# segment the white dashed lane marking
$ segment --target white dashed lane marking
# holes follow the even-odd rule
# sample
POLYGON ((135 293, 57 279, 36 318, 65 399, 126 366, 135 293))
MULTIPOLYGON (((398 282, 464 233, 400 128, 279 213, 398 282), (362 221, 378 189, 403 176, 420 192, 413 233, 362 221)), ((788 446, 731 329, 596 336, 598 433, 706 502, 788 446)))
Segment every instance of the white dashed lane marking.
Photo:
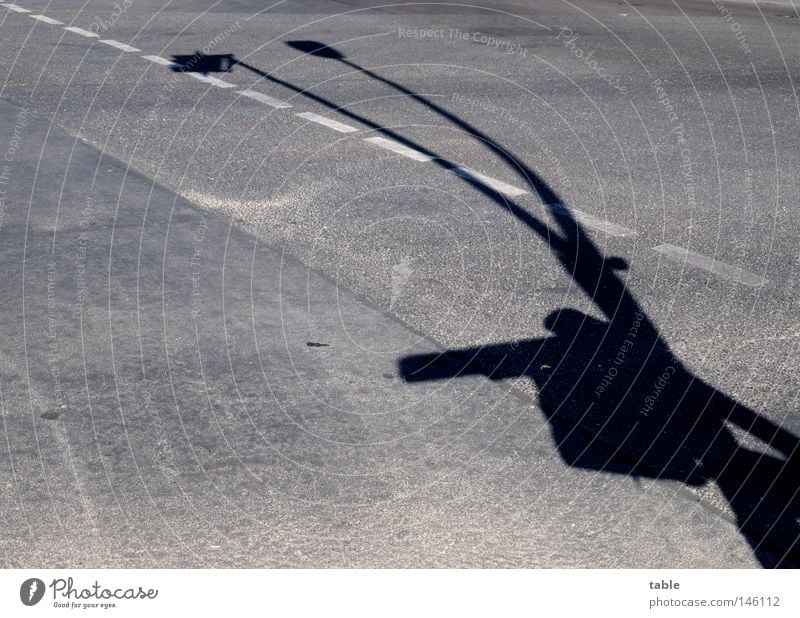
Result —
POLYGON ((483 185, 494 191, 510 197, 517 197, 529 193, 524 190, 473 170, 463 167, 455 167, 451 170, 459 176, 466 179, 483 185))
POLYGON ((32 18, 45 23, 52 25, 63 25, 63 22, 54 19, 43 15, 28 15, 32 18))
POLYGON ((6 3, 1 4, 10 10, 15 11, 21 13, 27 13, 31 12, 29 10, 14 4, 6 3))
POLYGON ((85 37, 90 38, 99 38, 99 35, 84 29, 77 27, 71 26, 63 28, 66 30, 85 37))
POLYGON ((733 265, 690 251, 684 248, 669 244, 664 244, 653 248, 653 250, 660 253, 669 258, 707 271, 724 278, 752 287, 760 287, 767 283, 766 279, 760 276, 733 265))
POLYGON ((589 228, 614 236, 621 237, 626 237, 635 236, 636 232, 629 228, 616 224, 612 222, 578 210, 569 208, 563 205, 554 204, 549 207, 556 212, 563 212, 572 216, 575 220, 589 228))
POLYGON ((238 94, 248 97, 273 107, 276 108, 287 108, 292 107, 290 104, 280 100, 252 90, 246 89, 248 90, 238 91, 238 94))
POLYGON ((235 88, 237 84, 233 84, 212 76, 210 76, 199 73, 185 71, 183 72, 198 80, 211 85, 222 88, 235 88))
MULTIPOLYGON (((652 249, 672 260, 704 270, 724 278, 754 287, 759 287, 769 283, 767 279, 743 269, 671 244, 662 244, 652 249)), ((589 228, 618 237, 634 236, 636 231, 586 213, 560 205, 550 206, 556 211, 568 212, 577 221, 589 228)), ((454 165, 451 170, 460 177, 482 185, 507 196, 516 197, 528 194, 527 191, 468 168, 454 165)), ((422 162, 430 161, 435 158, 395 140, 383 137, 368 137, 365 141, 403 156, 422 162)), ((357 132, 357 128, 311 112, 303 112, 295 115, 341 132, 357 132)), ((293 107, 289 103, 246 88, 237 93, 275 108, 280 109, 293 107)), ((223 88, 234 88, 236 85, 214 77, 198 73, 186 72, 202 82, 223 88)), ((157 55, 140 56, 151 62, 174 69, 180 68, 179 64, 157 55)), ((102 43, 126 52, 141 52, 139 49, 112 39, 101 39, 102 43)), ((72 25, 63 29, 88 38, 100 38, 97 34, 72 25)), ((59 21, 41 14, 28 15, 41 22, 53 25, 64 25, 59 21)), ((8 9, 20 13, 31 13, 28 9, 9 3, 0 3, 8 9)))
POLYGON ((140 52, 141 50, 139 49, 112 39, 101 39, 100 42, 116 48, 126 52, 140 52))
POLYGON ((433 157, 414 149, 394 140, 381 137, 370 137, 363 140, 401 155, 408 157, 417 161, 424 162, 433 160, 433 157))
POLYGON ((177 68, 181 66, 174 62, 159 56, 153 55, 143 55, 141 57, 154 63, 158 64, 172 68, 177 68))
POLYGON ((311 112, 296 113, 297 116, 343 133, 354 132, 358 131, 358 129, 354 127, 311 112))

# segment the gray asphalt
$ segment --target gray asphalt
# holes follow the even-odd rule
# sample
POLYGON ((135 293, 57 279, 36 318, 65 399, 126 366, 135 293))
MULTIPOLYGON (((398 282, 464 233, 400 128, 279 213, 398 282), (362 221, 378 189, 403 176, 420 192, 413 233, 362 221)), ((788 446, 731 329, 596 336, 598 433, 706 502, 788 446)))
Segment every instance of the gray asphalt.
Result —
MULTIPOLYGON (((550 338, 547 316, 564 307, 616 323, 596 291, 587 290, 554 243, 535 233, 527 216, 558 230, 558 219, 536 187, 546 183, 566 206, 631 231, 621 238, 586 225, 582 246, 625 259, 624 286, 653 326, 653 349, 672 350, 688 378, 719 392, 773 426, 800 436, 797 402, 798 183, 797 16, 787 3, 640 2, 484 2, 482 7, 313 1, 264 4, 245 1, 133 3, 116 17, 104 2, 23 2, 19 5, 143 50, 131 54, 0 7, 3 38, 2 151, 12 152, 2 222, 4 272, 1 471, 6 525, 0 541, 4 566, 377 566, 745 567, 797 563, 796 504, 742 520, 743 508, 721 482, 682 482, 622 440, 551 413, 537 376, 520 370, 490 381, 477 369, 418 380, 403 370, 405 360, 438 351, 550 338), (140 57, 194 54, 233 54, 241 63, 219 76, 239 87, 218 89, 140 57), (743 269, 766 282, 756 288, 666 257, 652 248, 668 243, 743 269), (557 437, 571 429, 604 460, 631 457, 644 467, 636 472, 571 460, 557 437), (461 164, 529 191, 510 203, 446 169, 461 164), (362 141, 387 135, 439 157, 439 163, 413 161, 362 141), (344 54, 344 61, 305 54, 287 41, 318 40, 344 54), (340 134, 294 115, 313 111, 360 129, 340 134), (245 87, 291 103, 277 110, 236 93, 245 87), (603 80, 585 58, 589 53, 619 85, 603 80), (673 120, 654 86, 656 79, 673 106, 673 120)), ((725 420, 742 447, 782 462, 787 450, 725 420)), ((578 384, 585 370, 556 370, 564 383, 578 384)))

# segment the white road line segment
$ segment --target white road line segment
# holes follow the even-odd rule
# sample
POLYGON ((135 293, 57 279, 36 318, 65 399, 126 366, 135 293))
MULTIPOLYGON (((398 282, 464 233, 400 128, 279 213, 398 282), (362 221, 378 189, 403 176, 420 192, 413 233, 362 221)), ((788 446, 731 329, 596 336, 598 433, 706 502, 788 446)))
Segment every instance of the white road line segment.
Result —
POLYGON ((37 14, 33 14, 28 16, 30 17, 47 24, 54 25, 63 25, 63 22, 54 19, 44 15, 37 14))
POLYGON ((7 3, 3 3, 2 6, 4 6, 9 9, 16 12, 23 13, 28 13, 31 11, 28 9, 26 9, 15 4, 7 3))
POLYGON ((63 29, 85 37, 90 38, 99 38, 99 35, 84 29, 77 27, 72 26, 68 26, 63 29))
POLYGON ((671 244, 664 244, 653 248, 653 250, 669 258, 707 271, 727 279, 752 287, 760 287, 768 282, 765 278, 745 270, 740 267, 728 264, 719 260, 705 256, 671 244))
POLYGON ((173 68, 177 68, 181 66, 174 62, 159 56, 153 55, 143 55, 141 57, 150 61, 154 63, 173 68))
POLYGON ((455 167, 451 170, 456 174, 461 177, 483 185, 497 192, 510 197, 516 197, 527 194, 529 192, 491 177, 471 169, 463 167, 455 167))
POLYGON ((311 112, 296 113, 296 116, 300 117, 327 127, 342 133, 355 132, 359 130, 354 127, 311 112))
POLYGON ((587 227, 613 236, 622 237, 628 237, 635 236, 636 232, 631 229, 576 209, 568 208, 563 205, 554 204, 549 207, 556 212, 562 212, 567 213, 577 221, 587 227))
POLYGON ((233 88, 237 87, 237 85, 220 79, 215 77, 199 73, 188 71, 182 71, 192 77, 198 80, 211 85, 222 88, 233 88))
POLYGON ((280 100, 249 89, 244 90, 236 92, 243 96, 245 96, 275 108, 288 108, 293 106, 290 104, 280 100))
POLYGON ((370 137, 363 140, 378 146, 420 162, 424 162, 433 160, 433 157, 414 149, 394 140, 381 137, 370 137))
POLYGON ((140 52, 143 51, 139 49, 112 39, 101 39, 100 42, 116 48, 126 52, 140 52))

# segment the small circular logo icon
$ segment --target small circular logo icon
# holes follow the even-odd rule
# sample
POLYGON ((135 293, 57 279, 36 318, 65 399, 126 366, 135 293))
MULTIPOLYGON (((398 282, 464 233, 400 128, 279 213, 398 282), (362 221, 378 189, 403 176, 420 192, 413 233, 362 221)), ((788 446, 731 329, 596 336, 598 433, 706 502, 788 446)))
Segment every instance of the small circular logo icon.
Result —
POLYGON ((45 592, 45 586, 43 580, 36 578, 30 578, 23 582, 20 588, 20 598, 23 604, 27 606, 32 606, 37 604, 42 598, 45 592))

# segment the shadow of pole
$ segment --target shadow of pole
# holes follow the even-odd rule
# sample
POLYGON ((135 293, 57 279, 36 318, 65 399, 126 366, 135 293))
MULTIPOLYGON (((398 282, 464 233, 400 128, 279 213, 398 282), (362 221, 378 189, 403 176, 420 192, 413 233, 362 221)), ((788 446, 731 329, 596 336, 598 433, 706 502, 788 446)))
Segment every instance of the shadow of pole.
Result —
MULTIPOLYGON (((691 373, 674 354, 618 274, 628 267, 623 259, 604 256, 545 180, 478 129, 415 92, 354 63, 337 50, 315 41, 294 41, 287 44, 303 53, 339 62, 408 96, 475 138, 515 170, 536 193, 555 223, 551 228, 521 206, 473 178, 461 178, 530 228, 549 248, 562 267, 605 316, 604 322, 569 308, 554 311, 544 320, 551 337, 407 357, 399 362, 401 374, 408 382, 446 379, 472 374, 483 374, 494 380, 524 376, 536 383, 541 408, 548 421, 561 458, 570 466, 638 477, 678 481, 692 487, 715 483, 730 507, 739 530, 764 567, 800 565, 800 485, 798 479, 799 438, 763 416, 733 400, 691 373), (759 450, 742 447, 732 428, 764 443, 759 450)), ((362 124, 381 134, 431 157, 435 164, 449 171, 459 167, 433 151, 326 99, 226 54, 234 64, 362 124)), ((199 63, 204 71, 215 65, 213 59, 199 63)))

